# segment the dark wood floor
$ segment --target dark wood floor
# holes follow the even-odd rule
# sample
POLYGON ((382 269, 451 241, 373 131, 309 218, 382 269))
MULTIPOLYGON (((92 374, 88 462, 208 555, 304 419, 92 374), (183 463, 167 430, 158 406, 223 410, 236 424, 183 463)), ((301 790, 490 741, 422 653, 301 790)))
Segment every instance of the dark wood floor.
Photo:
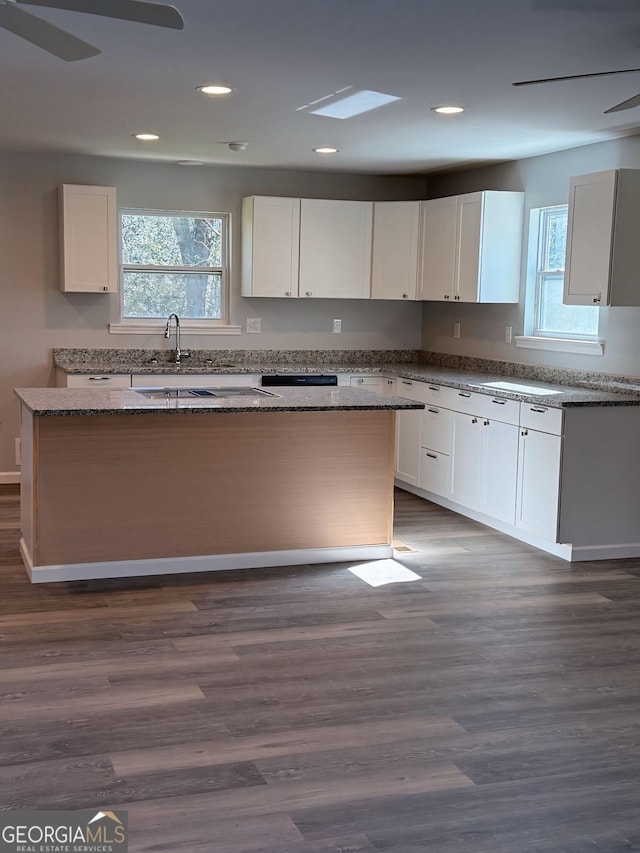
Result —
POLYGON ((360 850, 417 853, 614 853, 640 850, 640 560, 567 564, 400 491, 396 496, 396 537, 413 551, 398 551, 398 562, 420 574, 421 580, 372 588, 340 565, 305 567, 119 581, 30 585, 18 555, 18 497, 8 486, 0 490, 0 809, 127 808, 132 851, 231 853, 355 853, 360 850))

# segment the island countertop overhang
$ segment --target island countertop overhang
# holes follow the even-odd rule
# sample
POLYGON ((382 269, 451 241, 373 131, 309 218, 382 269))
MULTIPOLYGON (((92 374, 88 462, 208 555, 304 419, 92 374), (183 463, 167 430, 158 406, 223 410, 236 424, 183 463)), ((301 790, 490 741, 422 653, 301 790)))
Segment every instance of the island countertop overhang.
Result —
POLYGON ((333 386, 306 388, 279 388, 276 396, 220 397, 188 400, 183 398, 149 399, 135 391, 127 389, 17 388, 15 394, 25 408, 35 416, 97 415, 195 414, 343 411, 371 411, 424 409, 424 403, 398 397, 389 397, 358 388, 333 386))

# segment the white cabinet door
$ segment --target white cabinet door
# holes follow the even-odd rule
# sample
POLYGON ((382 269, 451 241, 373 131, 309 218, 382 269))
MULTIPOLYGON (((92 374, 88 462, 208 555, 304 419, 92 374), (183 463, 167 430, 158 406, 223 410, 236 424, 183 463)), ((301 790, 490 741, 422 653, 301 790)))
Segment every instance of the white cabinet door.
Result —
POLYGON ((565 304, 579 305, 608 304, 609 296, 608 291, 612 250, 617 174, 616 169, 588 175, 576 176, 570 180, 564 291, 563 300, 565 304))
POLYGON ((276 297, 298 297, 299 236, 300 220, 300 200, 295 198, 277 197, 254 197, 243 198, 242 205, 242 275, 241 288, 243 296, 276 297))
POLYGON ((560 477, 561 449, 562 440, 561 436, 525 428, 520 430, 517 497, 516 527, 535 534, 542 538, 553 542, 557 541, 558 512, 560 477))
POLYGON ((520 265, 523 232, 523 192, 484 191, 425 202, 423 218, 423 247, 421 300, 499 303, 517 303, 519 299, 520 265))
POLYGON ((371 284, 371 298, 378 299, 415 300, 417 283, 418 243, 420 202, 375 202, 373 210, 373 234, 371 284))
POLYGON ((494 420, 484 419, 482 423, 482 454, 480 500, 479 509, 487 515, 512 525, 515 524, 519 426, 494 420))
POLYGON ((381 378, 381 393, 386 396, 396 396, 397 390, 397 380, 392 378, 381 378))
POLYGON ((301 298, 369 298, 370 294, 373 202, 333 200, 301 199, 300 230, 299 293, 301 298))
POLYGON ((60 289, 65 292, 117 293, 118 275, 118 232, 116 198, 116 189, 111 187, 74 185, 62 185, 59 189, 60 269, 60 289))
POLYGON ((564 290, 563 300, 566 304, 585 305, 640 306, 640 289, 637 284, 637 271, 640 264, 640 244, 637 224, 640 213, 640 170, 620 168, 571 178, 568 217, 564 290))
MULTIPOLYGON (((422 410, 396 411, 396 454, 395 477, 400 480, 412 485, 418 485, 420 466, 420 443, 422 410)), ((424 383, 403 379, 399 379, 396 385, 396 396, 417 401, 422 403, 425 392, 424 383)))
POLYGON ((480 419, 474 415, 455 412, 452 415, 451 486, 450 495, 453 501, 471 509, 478 509, 480 501, 482 444, 482 424, 480 419))
POLYGON ((419 299, 438 301, 453 300, 455 288, 456 252, 457 238, 457 196, 453 196, 426 201, 422 203, 422 221, 421 226, 422 238, 421 280, 419 294, 419 299))
POLYGON ((421 448, 420 459, 419 487, 429 492, 446 498, 450 497, 450 470, 451 458, 449 455, 440 453, 426 448, 421 448))

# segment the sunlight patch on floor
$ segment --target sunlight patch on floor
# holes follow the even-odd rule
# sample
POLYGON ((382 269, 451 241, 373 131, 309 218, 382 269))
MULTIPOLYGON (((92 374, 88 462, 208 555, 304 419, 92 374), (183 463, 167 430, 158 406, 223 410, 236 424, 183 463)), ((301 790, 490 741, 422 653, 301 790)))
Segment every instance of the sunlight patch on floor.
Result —
POLYGON ((385 559, 361 564, 349 568, 349 571, 370 585, 374 587, 380 586, 385 584, 401 582, 408 582, 422 579, 419 575, 396 562, 392 559, 385 559))

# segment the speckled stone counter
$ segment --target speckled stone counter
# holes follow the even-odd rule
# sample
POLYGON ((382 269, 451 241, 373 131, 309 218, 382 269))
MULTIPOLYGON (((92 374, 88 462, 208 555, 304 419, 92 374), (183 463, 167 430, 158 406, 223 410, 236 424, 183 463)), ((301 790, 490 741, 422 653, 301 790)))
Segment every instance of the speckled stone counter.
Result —
POLYGON ((411 350, 385 351, 277 351, 268 350, 236 351, 231 350, 193 351, 191 358, 177 366, 171 359, 171 352, 161 350, 114 350, 54 349, 54 365, 67 374, 193 375, 287 373, 319 372, 393 376, 423 382, 432 382, 457 388, 559 408, 578 406, 640 406, 640 378, 490 360, 411 350), (524 393, 483 387, 483 383, 512 379, 528 385, 538 385, 543 390, 555 390, 561 392, 555 395, 524 393))
POLYGON ((366 390, 332 386, 318 388, 284 388, 270 389, 269 397, 260 395, 238 397, 149 399, 132 390, 118 389, 25 388, 14 391, 25 408, 35 416, 83 415, 87 416, 194 413, 234 413, 376 411, 424 408, 423 404, 397 397, 385 397, 366 390))

